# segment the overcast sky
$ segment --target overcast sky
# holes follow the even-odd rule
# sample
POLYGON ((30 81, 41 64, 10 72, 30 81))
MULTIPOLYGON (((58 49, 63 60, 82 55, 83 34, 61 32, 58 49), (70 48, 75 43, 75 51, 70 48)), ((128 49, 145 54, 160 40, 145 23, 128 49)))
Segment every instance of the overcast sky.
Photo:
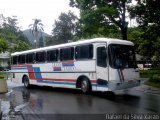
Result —
POLYGON ((69 6, 69 0, 0 0, 0 14, 2 14, 6 17, 17 16, 19 24, 17 25, 23 29, 21 30, 27 29, 29 25, 33 23, 33 19, 37 18, 42 20, 42 24, 43 23, 45 27, 44 26, 44 31, 49 34, 50 34, 52 29, 53 29, 52 25, 54 24, 54 20, 57 19, 61 12, 67 12, 70 10, 74 12, 75 12, 76 15, 79 15, 79 10, 74 8, 74 9, 69 6))

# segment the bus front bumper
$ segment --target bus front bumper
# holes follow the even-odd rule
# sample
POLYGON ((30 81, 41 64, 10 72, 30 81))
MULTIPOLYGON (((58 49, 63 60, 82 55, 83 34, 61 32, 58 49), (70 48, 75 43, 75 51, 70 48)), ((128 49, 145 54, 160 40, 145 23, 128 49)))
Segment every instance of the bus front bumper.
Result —
POLYGON ((119 90, 126 89, 138 86, 141 84, 141 80, 139 79, 137 80, 130 80, 122 82, 117 83, 113 82, 109 81, 111 82, 108 82, 108 86, 109 90, 114 91, 115 90, 119 90))

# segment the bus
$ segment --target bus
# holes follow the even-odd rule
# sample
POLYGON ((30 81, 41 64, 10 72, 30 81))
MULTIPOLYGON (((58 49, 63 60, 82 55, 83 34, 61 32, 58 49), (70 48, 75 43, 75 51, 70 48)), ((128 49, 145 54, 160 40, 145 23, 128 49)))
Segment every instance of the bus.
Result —
POLYGON ((25 87, 29 87, 30 85, 47 86, 67 88, 81 89, 83 93, 87 93, 91 91, 112 91, 125 89, 135 87, 140 85, 141 81, 139 76, 139 72, 137 67, 134 48, 134 44, 132 42, 123 40, 107 38, 93 38, 95 39, 82 40, 80 41, 63 44, 34 49, 20 52, 16 52, 11 55, 11 63, 12 81, 17 82, 23 83, 25 87))

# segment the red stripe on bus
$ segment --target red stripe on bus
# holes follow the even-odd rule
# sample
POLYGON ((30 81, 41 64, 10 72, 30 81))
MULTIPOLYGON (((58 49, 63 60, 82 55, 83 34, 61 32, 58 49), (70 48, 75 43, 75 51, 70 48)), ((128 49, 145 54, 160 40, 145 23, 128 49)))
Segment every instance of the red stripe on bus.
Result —
POLYGON ((89 80, 93 83, 97 83, 97 80, 89 80))
POLYGON ((123 82, 124 81, 124 77, 122 69, 120 67, 120 71, 122 78, 123 82))
POLYGON ((35 79, 35 76, 34 71, 32 65, 27 65, 28 72, 30 80, 31 79, 35 79))
POLYGON ((62 62, 62 64, 73 64, 75 62, 73 61, 64 61, 66 62, 62 62))

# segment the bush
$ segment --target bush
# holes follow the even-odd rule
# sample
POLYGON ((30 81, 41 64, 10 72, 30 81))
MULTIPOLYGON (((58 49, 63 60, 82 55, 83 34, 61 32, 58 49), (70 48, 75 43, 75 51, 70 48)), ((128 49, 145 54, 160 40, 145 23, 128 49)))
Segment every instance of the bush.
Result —
POLYGON ((149 80, 149 82, 151 82, 155 83, 160 84, 160 75, 156 74, 152 76, 149 80))
POLYGON ((149 70, 144 70, 140 71, 141 78, 142 77, 146 77, 150 79, 146 82, 147 85, 155 87, 160 88, 160 69, 151 69, 149 70))
POLYGON ((4 74, 2 73, 0 73, 0 79, 3 79, 4 78, 4 74))

